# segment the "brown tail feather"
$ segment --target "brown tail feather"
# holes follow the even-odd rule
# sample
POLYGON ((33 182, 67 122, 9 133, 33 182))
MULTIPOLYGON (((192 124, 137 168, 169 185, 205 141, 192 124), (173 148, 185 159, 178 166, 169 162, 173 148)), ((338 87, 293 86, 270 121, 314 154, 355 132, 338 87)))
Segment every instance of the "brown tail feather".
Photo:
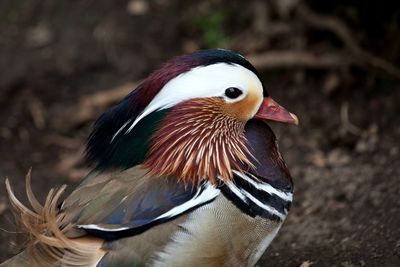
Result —
POLYGON ((96 266, 97 262, 104 256, 105 252, 102 248, 103 240, 91 237, 69 238, 64 234, 74 227, 69 223, 62 222, 65 214, 57 209, 57 203, 66 187, 65 185, 56 190, 50 189, 43 207, 39 202, 34 195, 31 188, 31 169, 26 176, 26 191, 28 199, 32 209, 28 208, 17 199, 12 190, 8 179, 6 179, 6 189, 12 206, 17 218, 22 231, 28 235, 28 243, 26 248, 27 262, 31 266, 96 266))

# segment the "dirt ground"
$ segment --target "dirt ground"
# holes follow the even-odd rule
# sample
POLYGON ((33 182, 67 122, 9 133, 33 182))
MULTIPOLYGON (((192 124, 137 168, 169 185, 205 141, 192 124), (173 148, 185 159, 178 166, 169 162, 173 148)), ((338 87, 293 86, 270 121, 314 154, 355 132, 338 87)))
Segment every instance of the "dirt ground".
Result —
MULTIPOLYGON (((4 187, 4 179, 8 176, 18 196, 24 200, 24 174, 33 166, 33 189, 41 201, 50 188, 66 183, 70 190, 88 170, 81 160, 83 145, 94 120, 107 107, 96 107, 95 115, 81 120, 81 102, 93 95, 144 77, 161 62, 173 56, 196 49, 217 46, 230 47, 250 55, 277 48, 298 48, 296 44, 322 52, 331 46, 343 48, 331 33, 312 33, 300 27, 299 31, 308 37, 289 39, 283 35, 265 40, 258 26, 259 18, 290 25, 290 16, 272 9, 270 16, 258 12, 265 1, 255 1, 245 7, 241 1, 231 1, 228 9, 225 1, 193 2, 159 0, 147 2, 139 1, 38 1, 8 0, 0 3, 0 263, 18 251, 13 245, 19 237, 9 231, 14 231, 4 187)), ((261 72, 270 93, 278 102, 300 117, 299 127, 271 124, 279 139, 280 149, 295 180, 295 200, 288 218, 278 236, 257 265, 262 266, 400 266, 400 118, 400 80, 382 70, 361 66, 341 66, 330 68, 306 68, 297 66, 286 68, 262 68, 261 72)), ((382 41, 371 42, 367 48, 382 57, 398 59, 400 43, 399 38, 388 41, 380 29, 388 29, 386 33, 394 38, 397 28, 392 29, 383 22, 366 34, 358 32, 362 45, 367 43, 368 38, 382 41)), ((343 15, 346 22, 357 28, 367 24, 343 15)), ((340 7, 332 10, 337 15, 346 14, 347 7, 340 7)), ((385 11, 398 20, 400 12, 385 11)))

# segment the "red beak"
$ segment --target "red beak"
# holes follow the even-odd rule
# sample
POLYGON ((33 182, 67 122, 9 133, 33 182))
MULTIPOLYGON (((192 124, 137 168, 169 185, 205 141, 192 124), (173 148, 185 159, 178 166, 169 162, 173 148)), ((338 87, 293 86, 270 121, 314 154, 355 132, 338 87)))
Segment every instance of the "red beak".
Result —
POLYGON ((257 119, 266 120, 270 120, 280 122, 293 124, 298 125, 299 121, 296 115, 295 115, 291 113, 281 106, 270 97, 265 97, 259 109, 253 118, 257 119))

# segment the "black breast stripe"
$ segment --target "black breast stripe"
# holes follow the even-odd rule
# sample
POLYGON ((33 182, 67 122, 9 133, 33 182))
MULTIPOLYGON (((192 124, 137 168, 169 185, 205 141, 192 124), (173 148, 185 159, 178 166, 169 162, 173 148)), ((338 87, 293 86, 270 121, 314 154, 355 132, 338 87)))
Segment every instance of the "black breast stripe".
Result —
POLYGON ((237 175, 235 175, 235 183, 237 187, 242 189, 246 191, 252 195, 257 199, 264 204, 269 206, 273 208, 279 212, 285 215, 290 208, 291 206, 291 201, 288 201, 283 199, 275 194, 266 192, 266 191, 258 189, 252 184, 249 182, 243 179, 237 175))
POLYGON ((244 180, 243 174, 240 175, 234 174, 234 182, 226 182, 219 187, 224 196, 245 213, 252 217, 259 216, 277 221, 283 221, 287 214, 290 208, 292 200, 291 201, 292 193, 290 192, 285 192, 264 183, 260 182, 250 175, 246 175, 244 180), (249 182, 250 178, 252 182, 249 182))

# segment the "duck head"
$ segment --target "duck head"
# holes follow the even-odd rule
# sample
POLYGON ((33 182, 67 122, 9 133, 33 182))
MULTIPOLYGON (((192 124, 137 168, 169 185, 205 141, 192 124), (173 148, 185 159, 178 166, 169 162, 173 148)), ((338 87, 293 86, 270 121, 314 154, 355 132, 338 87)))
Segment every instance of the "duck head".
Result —
POLYGON ((297 124, 297 117, 282 107, 271 98, 265 88, 256 69, 241 55, 232 51, 219 49, 211 49, 197 52, 172 59, 150 75, 130 94, 122 101, 99 118, 89 139, 87 149, 88 159, 102 170, 113 168, 128 168, 140 164, 154 175, 175 175, 185 182, 198 182, 205 179, 215 183, 218 177, 224 181, 231 179, 233 170, 239 171, 254 166, 251 161, 252 156, 247 146, 247 141, 244 131, 246 123, 251 119, 269 120, 297 124))

